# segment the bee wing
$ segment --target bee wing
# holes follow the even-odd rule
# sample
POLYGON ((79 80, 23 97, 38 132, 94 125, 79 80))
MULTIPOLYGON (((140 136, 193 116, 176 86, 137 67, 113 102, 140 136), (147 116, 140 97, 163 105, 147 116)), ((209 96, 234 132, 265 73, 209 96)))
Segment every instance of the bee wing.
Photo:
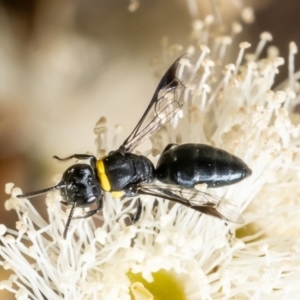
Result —
POLYGON ((176 73, 182 55, 169 68, 161 79, 149 104, 142 117, 132 132, 119 149, 126 152, 131 152, 135 148, 144 140, 152 135, 173 118, 183 105, 183 99, 182 95, 185 89, 185 87, 181 81, 176 77, 176 73))
POLYGON ((227 200, 219 198, 211 194, 194 189, 190 189, 177 186, 174 185, 162 184, 159 183, 149 184, 142 183, 137 186, 137 193, 143 195, 149 195, 166 199, 179 203, 183 205, 191 208, 202 213, 235 223, 242 224, 245 222, 238 212, 238 207, 227 200))

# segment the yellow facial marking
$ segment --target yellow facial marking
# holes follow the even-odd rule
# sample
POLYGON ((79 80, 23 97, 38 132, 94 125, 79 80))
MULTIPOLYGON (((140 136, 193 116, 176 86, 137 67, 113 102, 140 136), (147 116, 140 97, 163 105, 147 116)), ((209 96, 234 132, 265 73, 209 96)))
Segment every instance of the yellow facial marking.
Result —
POLYGON ((100 180, 100 184, 103 190, 109 192, 111 190, 111 186, 107 177, 106 172, 105 174, 105 169, 104 165, 103 160, 98 160, 96 163, 96 168, 98 172, 98 175, 100 180))
POLYGON ((115 192, 111 192, 112 196, 115 198, 121 198, 125 193, 122 191, 113 191, 115 192))

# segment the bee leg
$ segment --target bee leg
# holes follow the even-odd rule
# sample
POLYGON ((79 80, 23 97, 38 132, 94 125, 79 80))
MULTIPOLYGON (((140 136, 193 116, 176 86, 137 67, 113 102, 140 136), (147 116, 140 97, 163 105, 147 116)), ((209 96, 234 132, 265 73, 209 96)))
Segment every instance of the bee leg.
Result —
POLYGON ((68 202, 64 201, 61 201, 59 202, 65 206, 68 206, 69 205, 68 202))
POLYGON ((88 211, 85 215, 81 216, 73 217, 73 219, 79 219, 88 218, 99 212, 101 209, 100 210, 96 209, 94 210, 88 211))
POLYGON ((65 161, 75 158, 73 159, 82 160, 91 159, 96 161, 96 160, 95 156, 87 154, 74 154, 65 158, 61 158, 55 155, 55 156, 52 157, 55 159, 61 161, 65 161))
POLYGON ((139 197, 138 200, 138 204, 136 212, 133 216, 133 214, 131 214, 131 222, 134 224, 138 222, 141 216, 142 210, 143 208, 142 203, 139 197))
MULTIPOLYGON (((124 196, 121 198, 130 197, 135 197, 139 195, 139 194, 137 191, 137 184, 128 184, 123 190, 124 192, 124 196)), ((138 202, 137 209, 135 214, 130 214, 130 218, 132 223, 134 224, 138 222, 141 216, 142 211, 143 207, 140 198, 138 198, 137 201, 138 202)))
POLYGON ((77 219, 88 218, 101 211, 103 206, 103 199, 101 196, 101 198, 96 200, 97 206, 98 207, 94 210, 87 211, 85 215, 81 216, 73 217, 73 219, 77 219))
POLYGON ((95 156, 86 154, 74 154, 65 158, 61 158, 55 155, 53 158, 60 161, 66 161, 74 158, 75 159, 80 160, 84 160, 88 159, 92 160, 90 162, 93 169, 96 170, 96 164, 97 160, 95 156))
POLYGON ((167 145, 162 152, 162 154, 174 147, 178 145, 179 144, 171 143, 167 145))

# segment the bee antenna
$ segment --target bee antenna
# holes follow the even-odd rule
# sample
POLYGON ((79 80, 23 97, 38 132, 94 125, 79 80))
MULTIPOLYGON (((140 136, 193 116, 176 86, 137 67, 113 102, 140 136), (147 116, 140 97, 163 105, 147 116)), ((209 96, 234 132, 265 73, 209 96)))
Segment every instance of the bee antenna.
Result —
POLYGON ((66 185, 57 185, 55 186, 41 190, 34 192, 25 194, 17 195, 17 198, 29 198, 37 196, 42 194, 47 193, 54 190, 60 189, 66 185))
POLYGON ((66 223, 63 235, 64 239, 66 239, 68 230, 74 213, 75 207, 76 209, 77 202, 74 202, 71 209, 70 214, 69 213, 68 219, 66 223))

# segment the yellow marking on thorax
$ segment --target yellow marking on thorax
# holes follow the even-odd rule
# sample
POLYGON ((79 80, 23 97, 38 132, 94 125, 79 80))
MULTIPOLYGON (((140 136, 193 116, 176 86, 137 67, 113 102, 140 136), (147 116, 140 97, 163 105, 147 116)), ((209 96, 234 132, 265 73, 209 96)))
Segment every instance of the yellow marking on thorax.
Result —
POLYGON ((124 196, 125 192, 123 191, 113 191, 115 192, 111 192, 111 193, 114 198, 122 198, 120 197, 124 196))
POLYGON ((110 183, 105 172, 105 168, 104 165, 103 160, 98 160, 96 163, 96 167, 100 181, 100 184, 103 190, 109 192, 110 192, 111 188, 111 187, 110 183))

